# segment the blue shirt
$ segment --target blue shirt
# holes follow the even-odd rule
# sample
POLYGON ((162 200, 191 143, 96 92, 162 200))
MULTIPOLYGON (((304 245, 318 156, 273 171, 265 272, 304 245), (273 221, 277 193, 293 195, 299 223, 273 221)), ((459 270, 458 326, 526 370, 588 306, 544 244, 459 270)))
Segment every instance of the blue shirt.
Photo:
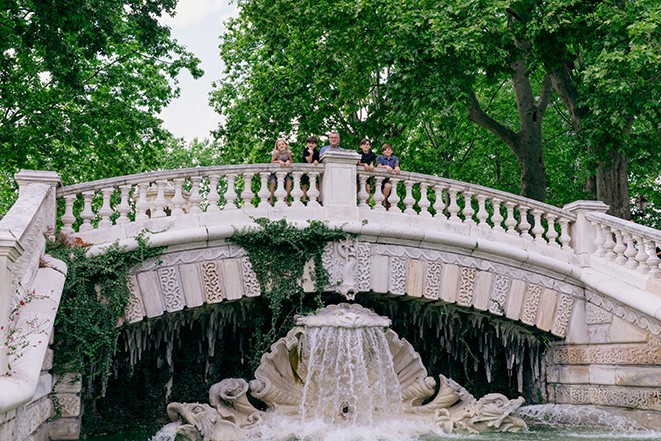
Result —
MULTIPOLYGON (((320 156, 324 154, 327 150, 331 148, 331 146, 329 145, 325 145, 327 146, 322 147, 319 154, 320 154, 320 156)), ((336 150, 345 150, 340 146, 338 146, 336 150)))
POLYGON ((392 155, 388 158, 387 158, 383 155, 379 155, 376 159, 376 164, 379 165, 389 166, 394 169, 395 167, 399 165, 399 161, 397 157, 392 155))

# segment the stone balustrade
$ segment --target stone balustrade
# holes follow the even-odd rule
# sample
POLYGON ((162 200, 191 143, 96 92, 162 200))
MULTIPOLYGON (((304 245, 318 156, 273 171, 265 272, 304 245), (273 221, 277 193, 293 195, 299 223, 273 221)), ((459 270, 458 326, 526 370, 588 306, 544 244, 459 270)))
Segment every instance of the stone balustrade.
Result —
POLYGON ((603 213, 593 212, 585 214, 586 218, 594 228, 595 232, 594 246, 595 246, 594 256, 605 260, 617 266, 645 274, 652 278, 658 279, 661 273, 661 257, 661 232, 657 230, 617 218, 603 213))
MULTIPOLYGON (((342 157, 344 164, 328 161, 318 166, 297 163, 286 169, 273 164, 239 165, 193 168, 139 174, 64 187, 58 191, 58 198, 64 200, 64 211, 60 218, 62 225, 61 232, 68 233, 104 229, 112 226, 162 217, 225 212, 239 209, 251 214, 270 209, 280 209, 286 215, 288 210, 309 209, 310 218, 318 217, 312 211, 321 208, 320 201, 330 210, 358 208, 362 212, 386 213, 380 184, 387 178, 400 190, 389 195, 391 206, 387 213, 432 219, 440 226, 444 224, 460 224, 508 234, 535 243, 571 251, 570 225, 577 218, 574 213, 515 195, 480 186, 437 177, 407 172, 396 175, 381 171, 367 172, 350 164, 351 174, 346 173, 347 158, 342 157), (303 200, 302 177, 319 184, 310 186, 303 200), (271 202, 269 187, 273 175, 276 181, 274 197, 271 202), (287 198, 285 182, 290 177, 292 181, 290 194, 287 198), (369 178, 375 180, 369 195, 365 189, 369 178), (345 166, 344 176, 333 169, 345 166), (337 176, 331 186, 332 176, 337 176), (339 192, 350 193, 338 196, 339 192), (359 185, 351 184, 355 179, 359 185)), ((353 161, 352 154, 344 155, 353 161)))

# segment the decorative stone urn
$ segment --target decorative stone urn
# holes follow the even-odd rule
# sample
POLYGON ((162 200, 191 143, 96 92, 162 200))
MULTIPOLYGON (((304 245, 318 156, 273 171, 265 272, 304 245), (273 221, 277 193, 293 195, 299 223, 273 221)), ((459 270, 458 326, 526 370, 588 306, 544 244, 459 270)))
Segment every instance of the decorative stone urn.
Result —
MULTIPOLYGON (((318 422, 333 427, 367 427, 400 417, 419 420, 419 433, 472 434, 486 431, 517 432, 526 427, 525 421, 513 414, 523 403, 523 397, 511 400, 501 394, 489 394, 477 401, 466 389, 440 374, 438 393, 435 380, 429 376, 412 346, 389 328, 390 320, 356 304, 340 304, 324 308, 313 315, 297 318, 297 326, 272 345, 269 352, 263 355, 254 379, 248 384, 244 379, 226 379, 212 386, 209 393, 209 404, 189 403, 172 403, 168 405, 168 414, 173 422, 183 422, 175 428, 177 441, 216 441, 248 439, 253 431, 263 433, 265 417, 288 418, 293 423, 318 422), (267 411, 257 410, 248 399, 248 394, 265 404, 267 411)), ((273 437, 286 437, 292 434, 269 433, 273 437)))

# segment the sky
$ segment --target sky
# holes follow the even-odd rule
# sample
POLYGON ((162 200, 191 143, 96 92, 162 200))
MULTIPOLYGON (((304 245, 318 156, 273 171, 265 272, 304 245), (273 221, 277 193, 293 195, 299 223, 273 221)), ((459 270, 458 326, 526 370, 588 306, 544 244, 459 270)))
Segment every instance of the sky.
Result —
POLYGON ((224 30, 223 22, 228 18, 239 14, 235 4, 229 4, 229 0, 179 0, 175 17, 165 17, 162 22, 172 28, 172 36, 202 61, 200 66, 205 72, 204 76, 196 80, 186 71, 179 75, 180 97, 175 99, 161 114, 165 128, 172 132, 175 137, 182 137, 189 141, 196 137, 201 138, 210 137, 210 131, 216 128, 221 118, 208 104, 208 95, 212 88, 212 83, 220 78, 223 65, 220 59, 218 47, 219 37, 224 30))

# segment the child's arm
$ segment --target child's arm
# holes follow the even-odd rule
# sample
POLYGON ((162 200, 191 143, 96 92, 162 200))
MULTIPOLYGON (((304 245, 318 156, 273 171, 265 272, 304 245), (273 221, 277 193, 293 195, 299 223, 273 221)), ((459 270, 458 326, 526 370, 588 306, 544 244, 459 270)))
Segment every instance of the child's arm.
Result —
POLYGON ((280 163, 281 161, 277 159, 278 153, 277 151, 273 153, 272 156, 271 162, 274 163, 280 163))

